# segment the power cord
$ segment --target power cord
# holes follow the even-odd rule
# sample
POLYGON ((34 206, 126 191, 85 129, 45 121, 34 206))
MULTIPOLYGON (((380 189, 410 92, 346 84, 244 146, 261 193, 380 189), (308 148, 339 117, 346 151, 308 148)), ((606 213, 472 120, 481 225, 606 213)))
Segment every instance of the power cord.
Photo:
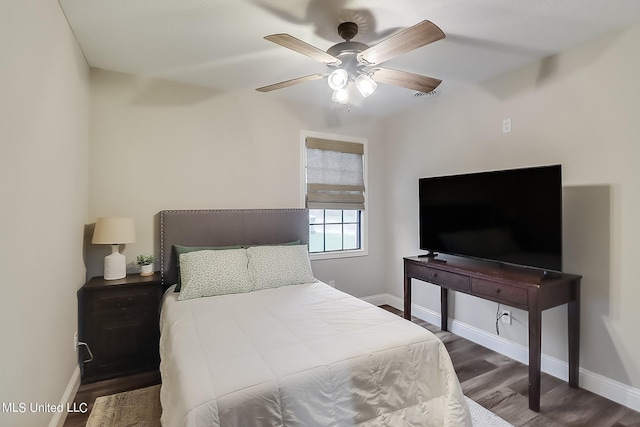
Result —
POLYGON ((496 316, 496 321, 495 325, 496 329, 496 332, 498 336, 500 335, 499 326, 499 321, 502 317, 506 315, 506 313, 500 313, 500 305, 498 302, 496 316))

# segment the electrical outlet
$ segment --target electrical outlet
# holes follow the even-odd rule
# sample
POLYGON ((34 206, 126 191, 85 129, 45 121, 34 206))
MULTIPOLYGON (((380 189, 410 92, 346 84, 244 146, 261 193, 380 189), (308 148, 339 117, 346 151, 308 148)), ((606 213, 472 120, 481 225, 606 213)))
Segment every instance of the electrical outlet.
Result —
POLYGON ((502 127, 502 132, 505 133, 510 133, 511 131, 511 118, 507 118, 503 120, 502 127))
POLYGON ((509 310, 502 310, 500 314, 500 320, 504 323, 511 325, 512 324, 512 320, 511 313, 509 310))
POLYGON ((77 351, 78 345, 78 334, 77 330, 74 334, 73 340, 74 344, 74 351, 77 351))

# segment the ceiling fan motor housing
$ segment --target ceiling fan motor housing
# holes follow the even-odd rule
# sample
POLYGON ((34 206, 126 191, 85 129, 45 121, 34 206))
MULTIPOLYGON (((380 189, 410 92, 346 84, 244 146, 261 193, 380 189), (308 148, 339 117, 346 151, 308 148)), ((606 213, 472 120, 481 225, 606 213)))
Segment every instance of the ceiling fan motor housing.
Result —
POLYGON ((331 47, 327 50, 327 53, 332 56, 339 59, 342 63, 338 66, 331 67, 345 69, 353 79, 357 76, 358 72, 363 70, 364 66, 358 62, 357 55, 361 52, 369 48, 369 46, 363 43, 352 41, 350 40, 358 34, 358 25, 352 22, 343 22, 338 27, 338 34, 346 41, 337 44, 331 47))
POLYGON ((327 51, 327 53, 341 60, 342 63, 338 66, 334 66, 334 68, 341 68, 346 70, 350 75, 354 75, 358 71, 365 67, 357 61, 357 55, 368 48, 367 44, 351 41, 347 41, 345 42, 339 43, 331 47, 327 51))
POLYGON ((338 32, 339 36, 347 41, 349 41, 357 35, 358 31, 358 25, 353 22, 344 22, 338 25, 338 32))

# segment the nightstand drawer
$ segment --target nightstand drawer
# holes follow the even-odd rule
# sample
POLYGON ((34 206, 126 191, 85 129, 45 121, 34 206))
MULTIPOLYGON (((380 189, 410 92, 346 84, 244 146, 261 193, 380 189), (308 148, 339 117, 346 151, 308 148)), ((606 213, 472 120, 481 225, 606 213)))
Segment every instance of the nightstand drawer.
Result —
POLYGON ((157 311, 158 299, 158 293, 154 286, 156 285, 146 286, 146 287, 121 290, 114 292, 110 289, 94 291, 92 297, 87 300, 89 312, 96 317, 109 316, 148 311, 157 311))
POLYGON ((114 376, 114 372, 121 373, 157 368, 159 361, 158 341, 159 337, 158 321, 153 312, 129 314, 118 317, 98 319, 86 322, 86 332, 84 338, 95 356, 93 361, 86 363, 83 367, 85 378, 105 378, 114 376))
POLYGON ((485 297, 494 301, 512 306, 526 309, 528 302, 528 292, 526 288, 507 285, 500 283, 474 278, 471 283, 472 293, 485 297))

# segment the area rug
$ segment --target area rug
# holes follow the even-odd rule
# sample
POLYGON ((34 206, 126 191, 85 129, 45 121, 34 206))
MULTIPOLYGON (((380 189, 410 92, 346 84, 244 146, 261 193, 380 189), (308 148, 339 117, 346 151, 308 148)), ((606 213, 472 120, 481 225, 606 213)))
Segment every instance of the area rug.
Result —
POLYGON ((513 427, 512 425, 483 407, 479 404, 465 396, 468 405, 471 413, 473 425, 475 427, 513 427))
POLYGON ((97 398, 89 417, 86 426, 89 427, 160 427, 160 417, 161 413, 160 396, 160 385, 157 385, 149 387, 97 398))
MULTIPOLYGON (((102 397, 97 398, 86 425, 88 427, 160 427, 161 407, 159 397, 160 385, 149 387, 102 397)), ((508 423, 470 399, 466 398, 472 417, 474 427, 514 427, 508 423)))

